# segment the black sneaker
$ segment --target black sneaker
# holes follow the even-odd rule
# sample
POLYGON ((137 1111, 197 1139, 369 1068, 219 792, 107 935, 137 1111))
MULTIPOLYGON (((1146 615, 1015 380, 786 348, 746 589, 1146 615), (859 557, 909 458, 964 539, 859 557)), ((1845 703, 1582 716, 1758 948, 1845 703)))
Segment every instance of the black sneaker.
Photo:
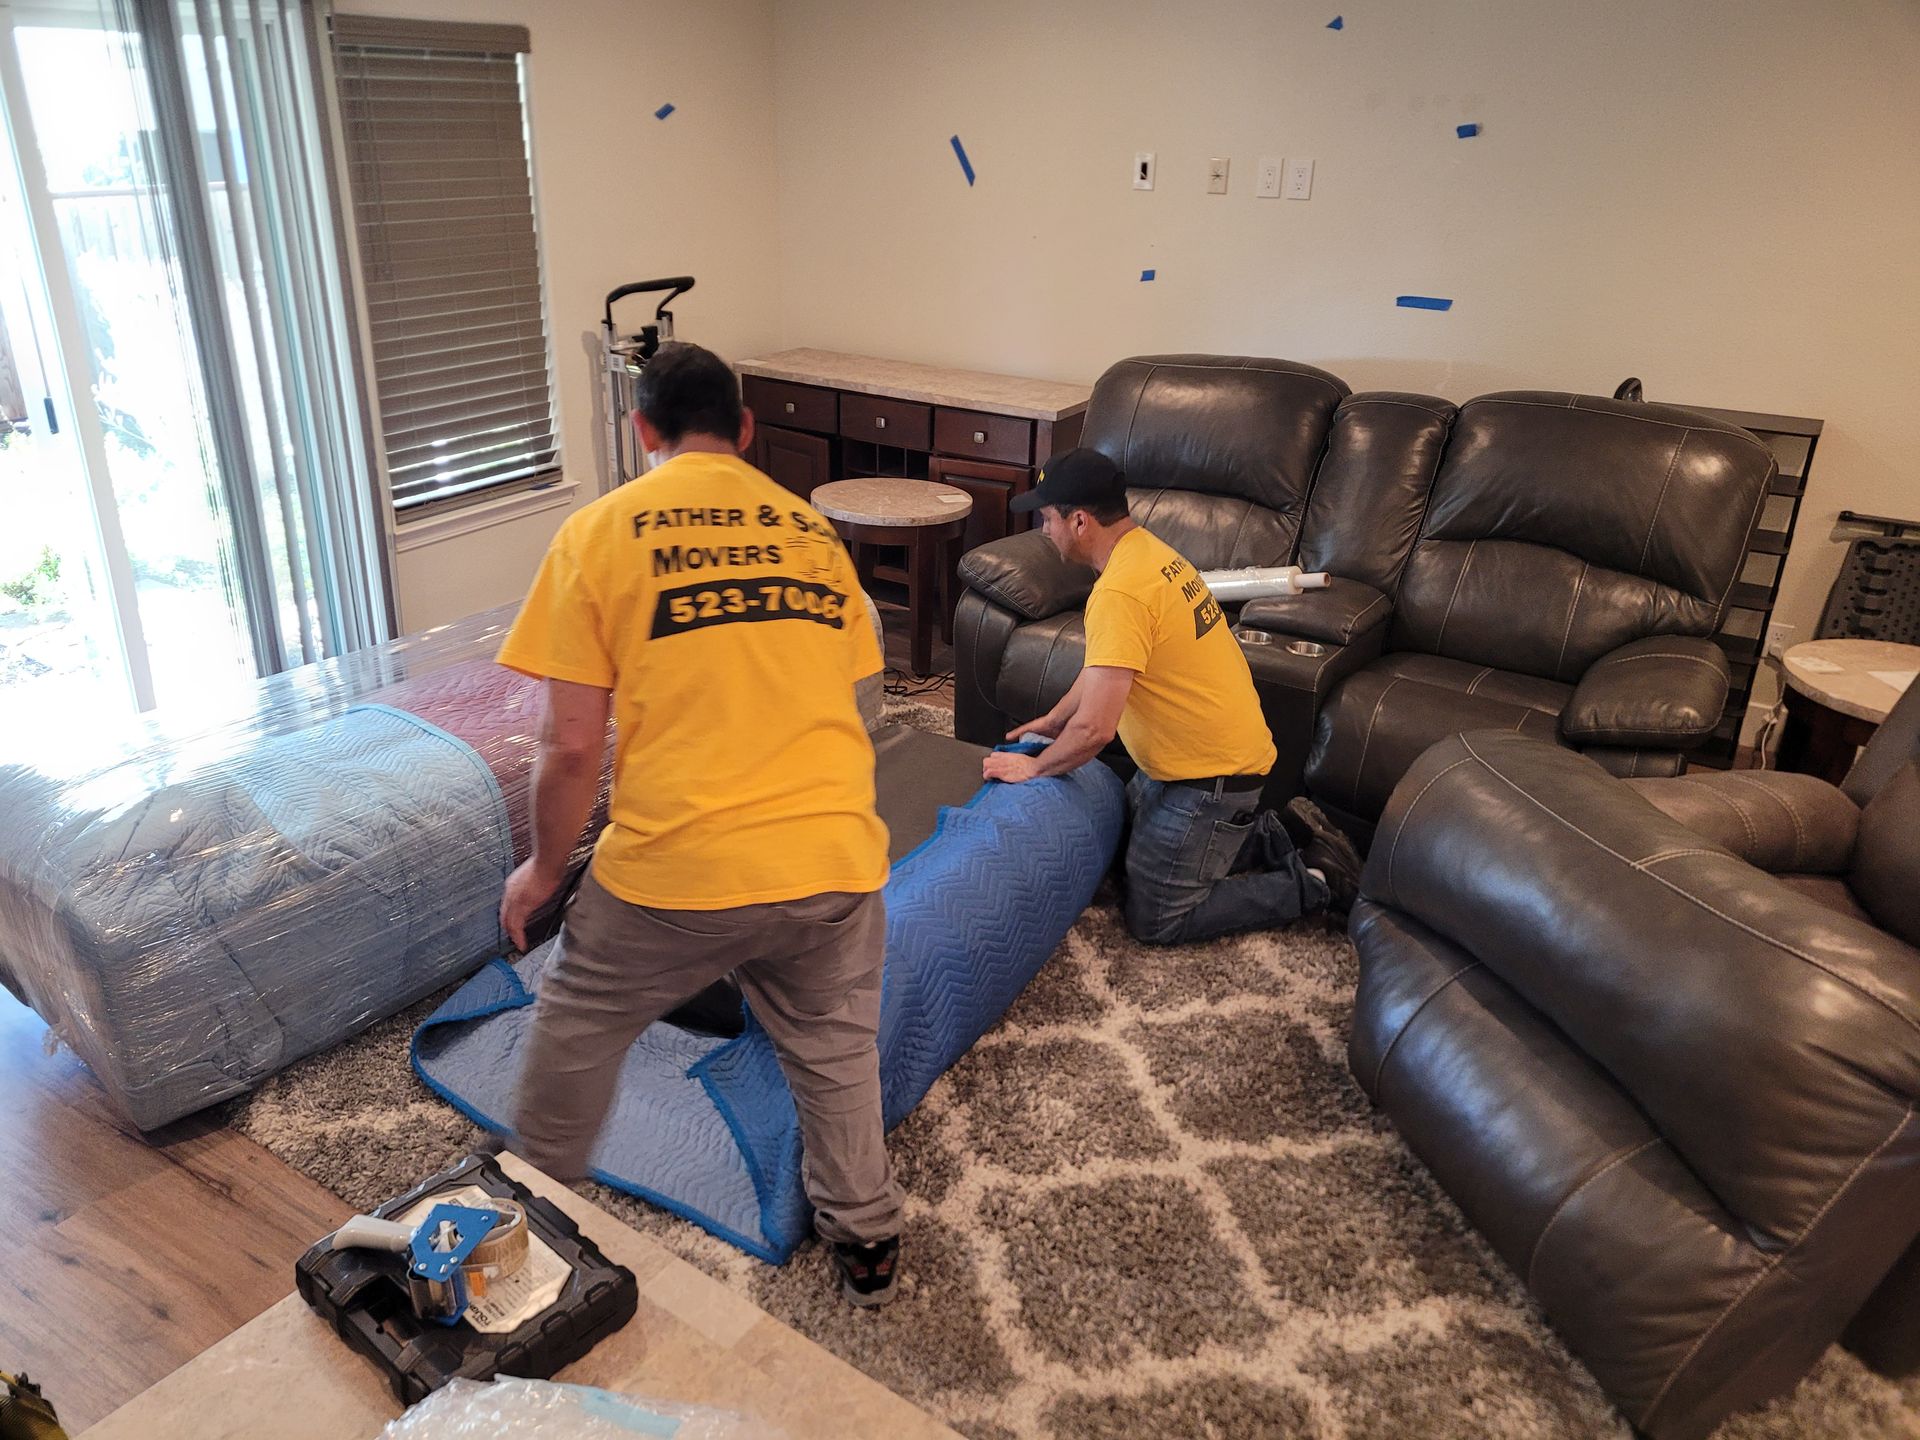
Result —
POLYGON ((1329 909, 1338 914, 1347 914, 1358 894, 1362 860, 1351 841, 1306 796, 1299 796, 1288 802, 1287 817, 1302 827, 1310 837, 1300 848, 1304 864, 1324 874, 1330 893, 1329 909))
POLYGON ((831 1247, 834 1266, 838 1274, 841 1293, 853 1305, 865 1308, 875 1308, 889 1303, 894 1295, 901 1241, 897 1236, 866 1245, 836 1242, 831 1247))

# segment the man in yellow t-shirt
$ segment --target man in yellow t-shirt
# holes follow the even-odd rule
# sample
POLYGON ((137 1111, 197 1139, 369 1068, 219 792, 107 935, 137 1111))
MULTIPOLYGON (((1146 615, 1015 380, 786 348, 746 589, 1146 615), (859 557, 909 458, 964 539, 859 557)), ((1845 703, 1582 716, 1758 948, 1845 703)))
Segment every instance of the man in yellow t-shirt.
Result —
POLYGON ((1043 533, 1064 558, 1093 567, 1099 574, 1085 608, 1085 658, 1081 675, 1052 711, 1009 732, 1009 740, 1033 733, 1052 740, 1036 757, 997 751, 983 762, 986 778, 1012 782, 1065 773, 1097 755, 1117 734, 1139 769, 1127 788, 1132 823, 1126 858, 1125 920, 1136 939, 1168 944, 1283 923, 1352 896, 1360 864, 1351 844, 1303 797, 1288 806, 1293 828, 1271 811, 1258 811, 1258 796, 1277 757, 1245 657, 1194 565, 1129 517, 1124 476, 1104 454, 1084 447, 1050 459, 1034 489, 1012 502, 1014 511, 1040 511, 1043 533))
POLYGON ((636 386, 639 437, 655 468, 573 514, 556 534, 499 662, 546 681, 546 706, 533 782, 534 853, 506 882, 501 924, 523 950, 527 921, 564 883, 567 859, 594 807, 610 712, 618 735, 609 818, 542 979, 516 1105, 516 1143, 526 1159, 562 1180, 584 1175, 626 1051, 644 1028, 730 971, 776 1048, 800 1116, 807 1189, 848 1299, 876 1306, 892 1296, 902 1204, 885 1149, 876 1041, 883 971, 888 835, 875 810, 874 751, 857 709, 854 685, 883 667, 853 566, 828 521, 740 458, 754 429, 733 373, 719 357, 689 344, 667 344, 650 360, 636 386))

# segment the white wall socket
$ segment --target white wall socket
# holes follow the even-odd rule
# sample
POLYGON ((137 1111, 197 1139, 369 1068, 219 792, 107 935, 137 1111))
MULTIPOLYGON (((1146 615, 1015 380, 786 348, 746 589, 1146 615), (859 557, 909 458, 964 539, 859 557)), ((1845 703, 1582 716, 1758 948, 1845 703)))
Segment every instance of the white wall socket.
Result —
POLYGON ((1133 189, 1150 191, 1154 188, 1155 154, 1151 152, 1137 152, 1134 158, 1133 175, 1133 189))
POLYGON ((1258 162, 1256 189, 1255 193, 1257 198, 1279 198, 1281 191, 1281 178, 1284 161, 1278 157, 1261 157, 1258 162))
POLYGON ((1303 200, 1310 199, 1315 162, 1310 159, 1289 161, 1286 168, 1285 198, 1303 200))
POLYGON ((1230 159, 1222 157, 1217 157, 1209 160, 1207 176, 1207 193, 1221 195, 1228 193, 1228 180, 1230 159))
POLYGON ((1793 637, 1796 627, 1792 624, 1781 622, 1771 622, 1767 627, 1764 650, 1765 655, 1769 657, 1779 657, 1793 642, 1793 637))

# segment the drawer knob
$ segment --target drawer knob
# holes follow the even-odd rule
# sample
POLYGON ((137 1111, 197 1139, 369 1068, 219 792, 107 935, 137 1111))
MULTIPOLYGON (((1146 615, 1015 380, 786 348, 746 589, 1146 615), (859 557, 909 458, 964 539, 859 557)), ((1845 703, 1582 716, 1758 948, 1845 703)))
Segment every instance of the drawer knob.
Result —
POLYGON ((788 414, 795 414, 796 407, 795 402, 787 401, 784 405, 784 412, 788 414))
POLYGON ((987 435, 985 431, 977 430, 973 432, 973 442, 977 444, 982 444, 986 443, 987 435))
POLYGON ((882 417, 876 417, 875 422, 876 428, 884 430, 887 423, 886 419, 883 415, 882 417))

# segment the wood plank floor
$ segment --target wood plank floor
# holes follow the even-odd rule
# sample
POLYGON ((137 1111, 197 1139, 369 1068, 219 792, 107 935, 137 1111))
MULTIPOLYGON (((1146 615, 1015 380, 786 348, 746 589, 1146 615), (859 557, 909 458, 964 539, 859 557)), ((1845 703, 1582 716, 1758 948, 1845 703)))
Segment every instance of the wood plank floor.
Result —
POLYGON ((298 1254, 347 1216, 349 1207, 245 1138, 203 1120, 191 1119, 145 1136, 115 1114, 92 1077, 70 1052, 45 1053, 43 1021, 4 992, 0 992, 0 1187, 0 1369, 26 1372, 45 1389, 69 1431, 77 1433, 289 1293, 298 1254))
MULTIPOLYGON (((91 1076, 70 1052, 44 1052, 45 1023, 0 989, 0 1162, 0 1371, 25 1372, 42 1385, 71 1433, 78 1433, 289 1293, 297 1256, 348 1216, 348 1206, 244 1137, 197 1117, 145 1136, 116 1114, 91 1076)), ((889 679, 918 684, 906 671, 909 652, 905 610, 882 601, 889 679)), ((935 639, 934 674, 952 671, 952 650, 935 639)), ((951 683, 915 698, 951 709, 951 683)))

